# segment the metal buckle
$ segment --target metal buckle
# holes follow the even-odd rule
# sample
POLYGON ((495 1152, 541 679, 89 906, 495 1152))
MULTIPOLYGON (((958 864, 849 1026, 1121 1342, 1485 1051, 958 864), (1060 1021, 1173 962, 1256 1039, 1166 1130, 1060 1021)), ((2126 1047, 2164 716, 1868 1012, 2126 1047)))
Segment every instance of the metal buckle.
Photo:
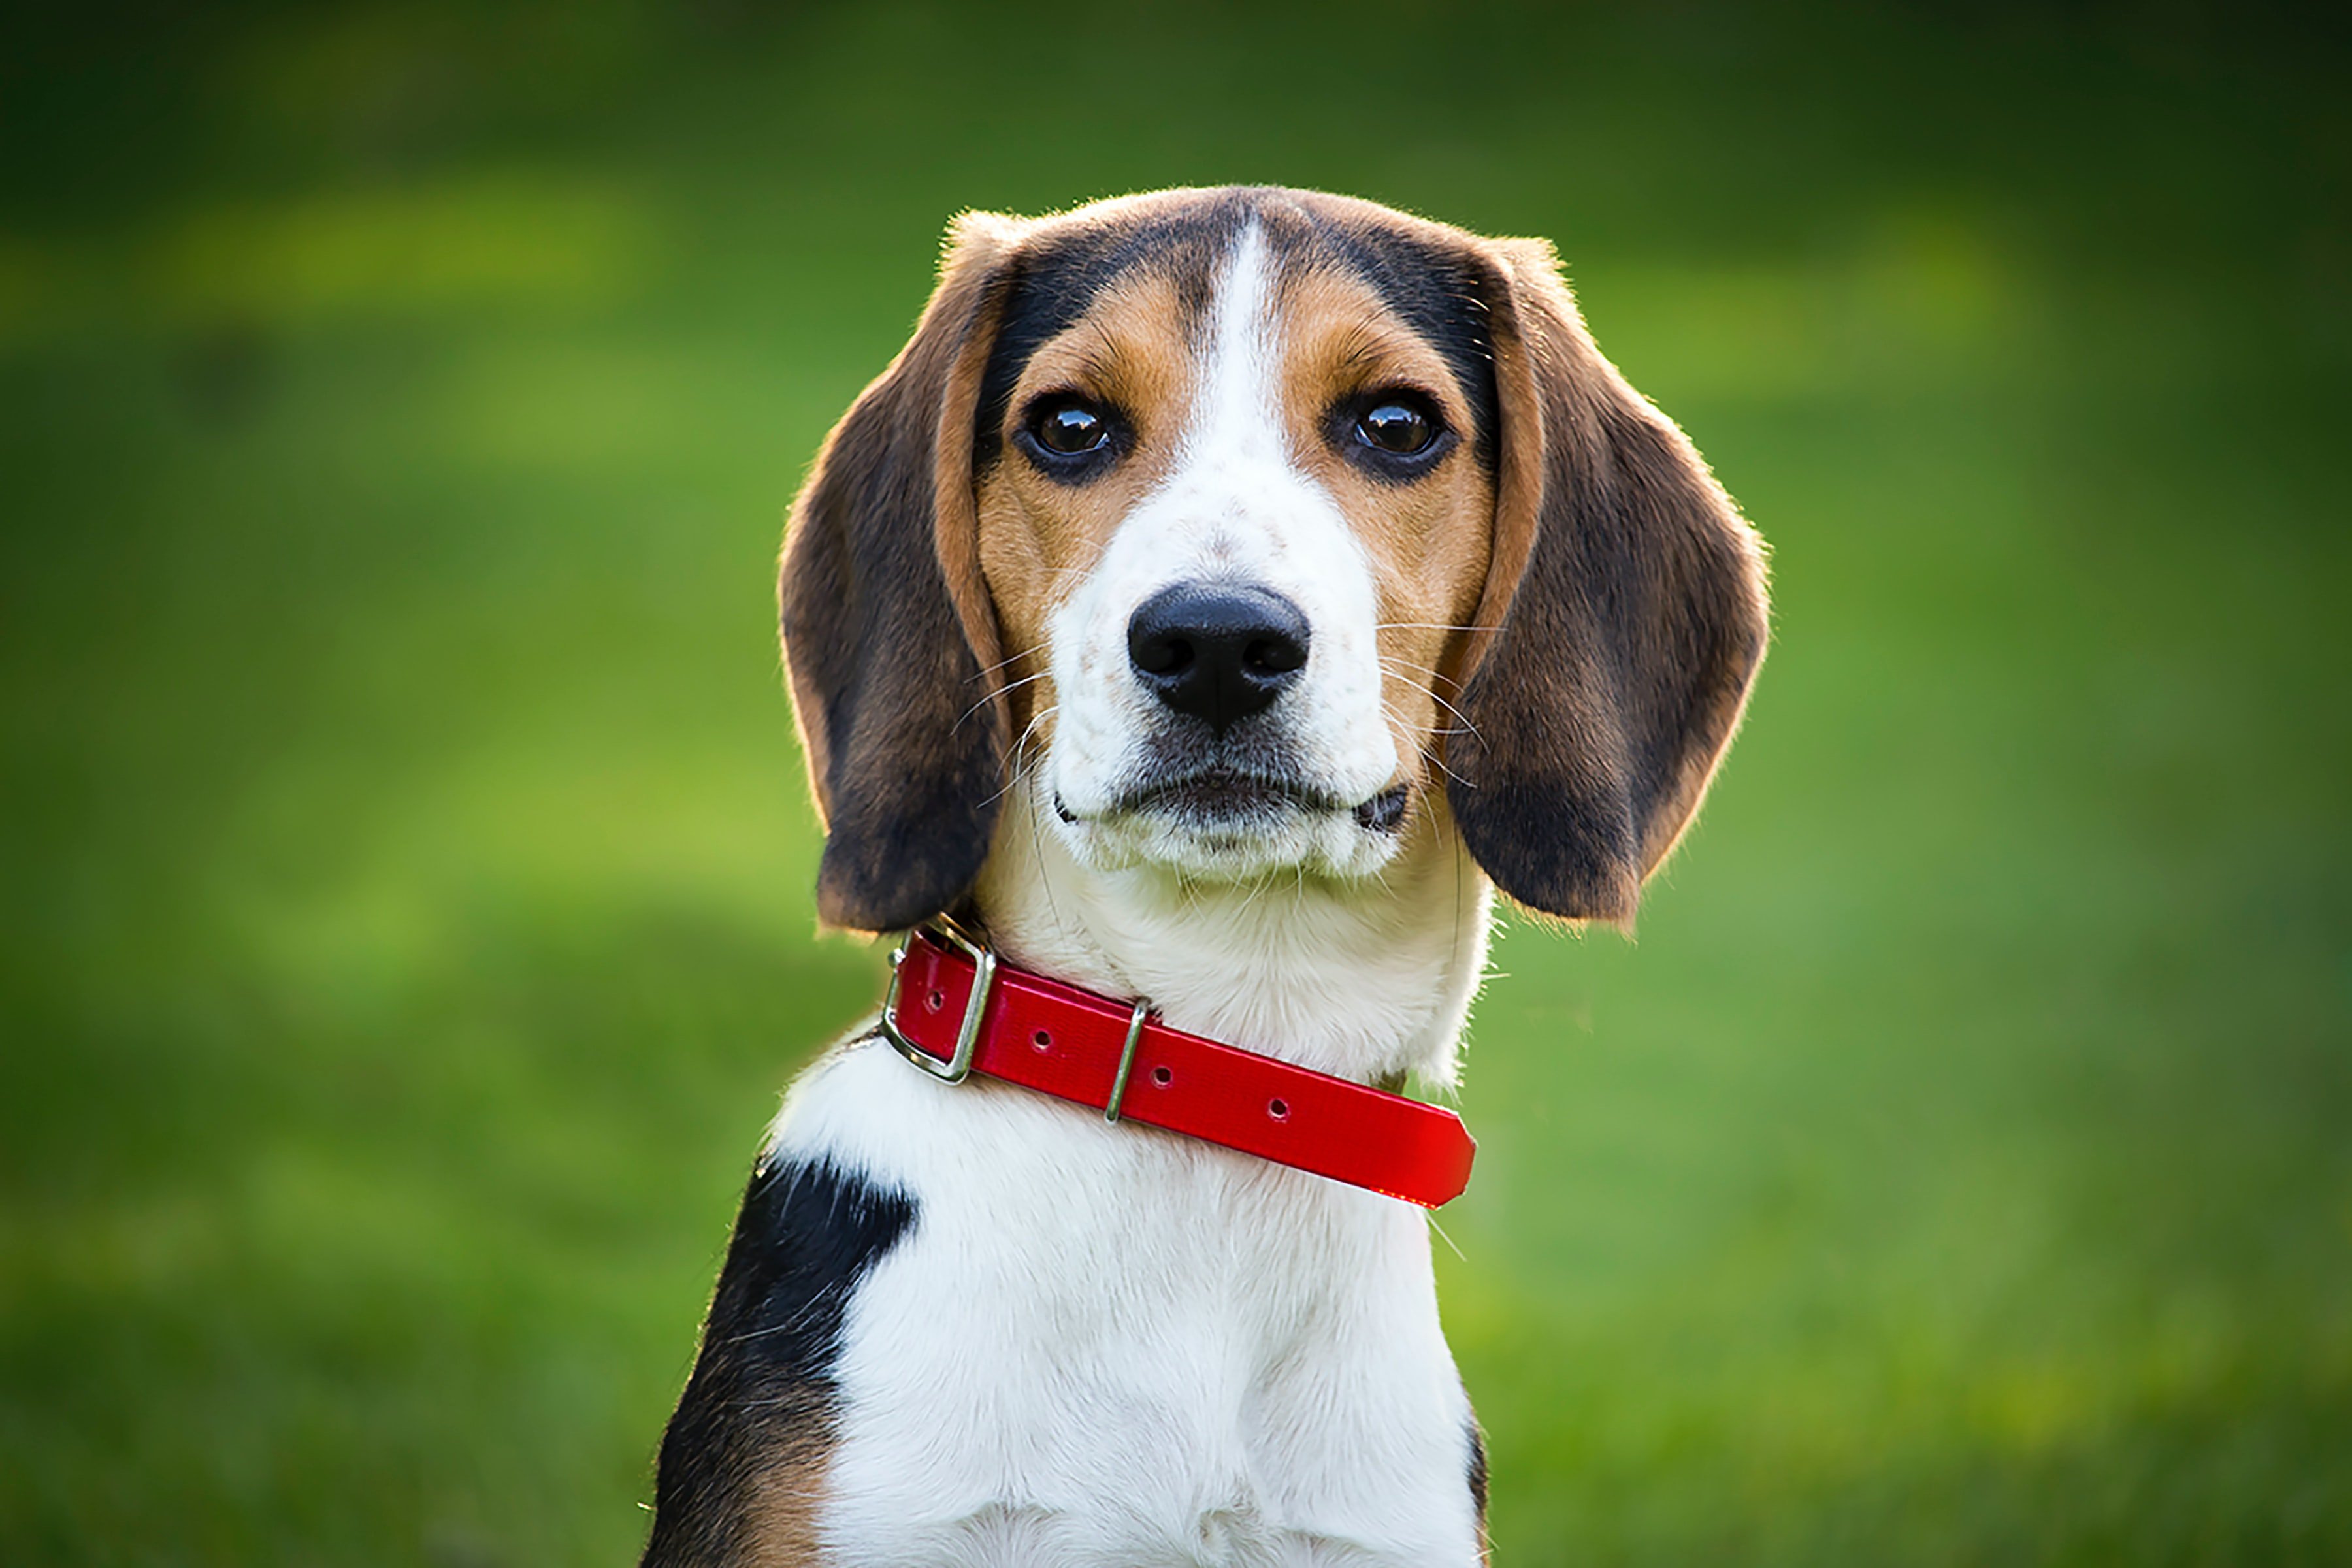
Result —
POLYGON ((891 973, 879 1020, 880 1031, 897 1051, 910 1063, 948 1084, 961 1083, 970 1074, 982 1019, 993 985, 997 963, 995 953, 944 915, 908 933, 890 957, 891 973), (944 1063, 909 1039, 897 1026, 897 1011, 900 997, 902 967, 908 950, 918 935, 927 932, 961 950, 974 962, 975 973, 951 1059, 944 1063))
POLYGON ((1116 1126, 1120 1120, 1121 1107, 1141 1034, 1151 1010, 1150 999, 1139 997, 1133 1004, 1130 1019, 1110 1095, 1104 1111, 1106 1123, 1116 1126))

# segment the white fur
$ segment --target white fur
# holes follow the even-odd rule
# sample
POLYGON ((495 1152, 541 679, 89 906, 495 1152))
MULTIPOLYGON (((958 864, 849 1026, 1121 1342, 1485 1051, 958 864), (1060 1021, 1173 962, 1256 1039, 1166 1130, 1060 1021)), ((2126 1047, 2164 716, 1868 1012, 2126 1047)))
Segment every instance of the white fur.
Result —
MULTIPOLYGON (((1423 1215, 1407 1204, 979 1078, 950 1088, 870 1042, 841 1050, 796 1085, 772 1133, 781 1156, 827 1160, 917 1199, 919 1220, 849 1301, 837 1376, 843 1402, 820 1531, 839 1563, 913 1565, 1374 1564, 1466 1568, 1477 1561, 1467 1402, 1440 1329, 1423 1215)), ((1409 1068, 1450 1083, 1457 1036, 1483 966, 1490 893, 1433 795, 1392 835, 1308 816, 1240 857, 1178 833, 1088 819, 1121 790, 1150 708, 1128 671, 1124 626, 1135 605, 1167 583, 1213 571, 1279 588, 1308 613, 1314 643, 1307 679, 1280 700, 1299 748, 1336 796, 1369 798, 1392 778, 1397 763, 1380 706, 1370 574, 1343 516, 1283 451, 1263 243, 1253 230, 1227 264, 1196 424, 1176 472, 1125 521, 1101 565, 1055 616, 1053 657, 1063 720, 1046 753, 1014 788, 978 894, 990 932, 1011 961, 1118 996, 1149 995, 1171 1025, 1363 1081, 1409 1068), (1055 791, 1082 818, 1075 830, 1053 806, 1055 791)))

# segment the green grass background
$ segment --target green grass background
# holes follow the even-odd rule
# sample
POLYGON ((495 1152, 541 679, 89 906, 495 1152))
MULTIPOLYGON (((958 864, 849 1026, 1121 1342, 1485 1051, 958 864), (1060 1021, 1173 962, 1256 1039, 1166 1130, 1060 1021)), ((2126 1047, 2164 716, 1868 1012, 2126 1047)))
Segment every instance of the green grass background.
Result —
POLYGON ((870 5, 787 13, 705 5, 151 10, 14 21, 0 68, 0 1561, 14 1563, 543 1564, 626 1561, 742 1174, 781 1085, 877 994, 879 953, 814 932, 814 829, 776 673, 771 573, 782 509, 825 426, 905 336, 954 209, 1038 210, 1128 188, 1249 178, 1326 186, 1561 245, 1604 348, 1694 436, 1776 548, 1778 643, 1705 823, 1650 892, 1638 942, 1511 927, 1475 1024, 1464 1104, 1483 1155, 1438 1250, 1447 1324, 1491 1440, 1501 1563, 2312 1563, 2352 1562, 2352 543, 2339 479, 2352 401, 2352 54, 2327 12, 2237 7, 1563 8, 870 5))

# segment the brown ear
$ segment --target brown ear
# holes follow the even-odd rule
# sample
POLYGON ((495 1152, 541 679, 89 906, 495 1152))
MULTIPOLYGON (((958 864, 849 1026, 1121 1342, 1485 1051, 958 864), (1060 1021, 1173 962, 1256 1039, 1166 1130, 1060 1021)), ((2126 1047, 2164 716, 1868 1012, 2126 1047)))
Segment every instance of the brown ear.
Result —
POLYGON ((792 511, 779 578, 780 619, 785 658, 812 784, 828 833, 818 878, 818 913, 827 924, 864 931, 905 930, 956 905, 978 878, 1005 787, 1008 717, 998 678, 996 623, 978 568, 971 465, 975 407, 1016 225, 976 213, 959 219, 950 235, 939 284, 909 342, 832 431, 792 511))
POLYGON ((1763 548, 1683 433, 1631 387, 1594 346, 1547 245, 1508 241, 1495 247, 1493 321, 1501 429, 1494 562, 1475 626, 1493 628, 1466 656, 1459 707, 1464 721, 1446 745, 1449 804, 1470 852, 1507 895, 1553 915, 1631 922, 1643 879, 1666 856, 1689 821, 1738 721, 1768 633, 1763 548))

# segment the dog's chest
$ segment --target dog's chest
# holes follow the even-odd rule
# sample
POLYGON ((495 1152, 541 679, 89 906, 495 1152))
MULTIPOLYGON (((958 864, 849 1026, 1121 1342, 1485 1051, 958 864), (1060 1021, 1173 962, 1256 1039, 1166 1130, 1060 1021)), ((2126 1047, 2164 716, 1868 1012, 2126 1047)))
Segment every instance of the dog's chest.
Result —
POLYGON ((1083 1112, 1003 1085, 937 1086, 877 1047, 853 1047, 801 1089, 780 1128, 779 1157, 835 1161, 911 1198, 915 1222, 856 1281, 844 1305, 833 1377, 835 1417, 815 1531, 843 1563, 1473 1563, 1476 1559, 1469 1408, 1439 1329, 1421 1215, 1392 1201, 1137 1127, 1110 1128, 1083 1112))

